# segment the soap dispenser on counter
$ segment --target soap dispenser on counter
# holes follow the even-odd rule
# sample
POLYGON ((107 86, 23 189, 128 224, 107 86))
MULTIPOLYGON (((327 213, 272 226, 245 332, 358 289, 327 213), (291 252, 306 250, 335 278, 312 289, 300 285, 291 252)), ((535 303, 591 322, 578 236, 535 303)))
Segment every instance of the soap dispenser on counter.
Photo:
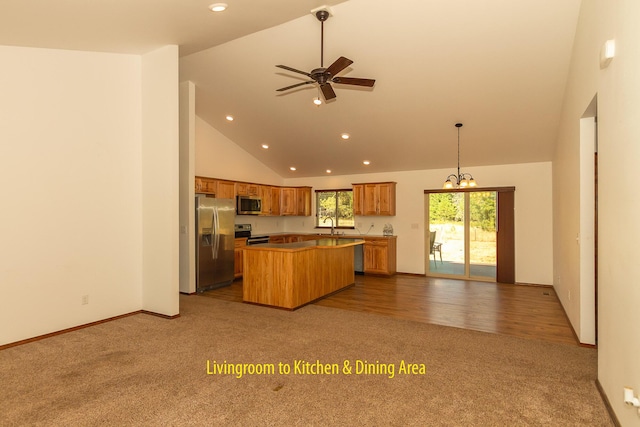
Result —
POLYGON ((385 224, 383 228, 383 236, 392 236, 393 234, 393 228, 391 224, 385 224))

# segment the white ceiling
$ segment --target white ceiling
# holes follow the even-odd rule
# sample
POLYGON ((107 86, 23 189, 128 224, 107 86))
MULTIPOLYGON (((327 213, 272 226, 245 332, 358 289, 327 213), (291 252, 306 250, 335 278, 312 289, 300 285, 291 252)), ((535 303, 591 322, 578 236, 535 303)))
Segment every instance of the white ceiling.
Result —
POLYGON ((226 0, 230 9, 215 15, 206 8, 214 0, 91 0, 4 0, 0 5, 0 44, 141 54, 167 44, 180 44, 180 78, 196 83, 196 110, 199 117, 284 177, 325 175, 325 169, 341 174, 456 167, 456 122, 464 123, 460 134, 462 167, 469 166, 548 161, 552 158, 579 9, 581 0, 353 0, 343 1, 279 0, 226 0), (278 63, 305 71, 320 67, 320 24, 309 10, 329 4, 334 15, 325 24, 325 67, 342 55, 355 62, 339 75, 377 79, 374 89, 334 84, 338 99, 316 108, 311 101, 319 93, 312 84, 280 94, 275 89, 304 81, 306 77, 274 67, 278 63), (345 131, 352 136, 346 143, 339 136, 345 131), (227 113, 235 116, 233 123, 225 120, 227 113), (271 145, 269 150, 261 149, 263 142, 271 145), (361 165, 364 159, 372 161, 370 166, 361 165))

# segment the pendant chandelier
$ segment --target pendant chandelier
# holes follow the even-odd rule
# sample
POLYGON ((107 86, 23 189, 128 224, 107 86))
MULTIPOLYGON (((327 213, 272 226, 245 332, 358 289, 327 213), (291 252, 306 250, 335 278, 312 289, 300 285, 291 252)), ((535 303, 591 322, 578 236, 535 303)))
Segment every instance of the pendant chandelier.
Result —
POLYGON ((464 125, 461 123, 456 123, 455 126, 458 131, 458 153, 457 174, 450 174, 447 178, 443 186, 444 189, 474 187, 477 185, 474 179, 471 174, 467 173, 460 173, 460 128, 464 125))

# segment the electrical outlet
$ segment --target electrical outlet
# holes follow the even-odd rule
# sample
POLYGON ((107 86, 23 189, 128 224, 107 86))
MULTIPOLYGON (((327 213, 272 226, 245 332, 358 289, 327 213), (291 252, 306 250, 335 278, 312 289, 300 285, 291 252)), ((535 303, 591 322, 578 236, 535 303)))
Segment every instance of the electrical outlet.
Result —
POLYGON ((87 305, 89 302, 89 295, 83 295, 82 298, 81 304, 83 305, 87 305))
POLYGON ((419 224, 415 223, 412 223, 411 225, 411 229, 419 229, 419 224))
POLYGON ((571 292, 572 291, 568 290, 568 299, 571 300, 571 292))

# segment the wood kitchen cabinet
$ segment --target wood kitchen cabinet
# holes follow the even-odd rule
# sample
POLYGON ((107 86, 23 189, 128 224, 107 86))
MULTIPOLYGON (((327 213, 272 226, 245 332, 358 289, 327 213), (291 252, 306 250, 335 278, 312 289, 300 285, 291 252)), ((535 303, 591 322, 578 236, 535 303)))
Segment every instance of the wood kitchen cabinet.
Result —
POLYGON ((260 186, 257 184, 240 182, 236 182, 235 185, 236 195, 253 196, 259 196, 260 186))
POLYGON ((364 252, 364 273, 386 275, 392 275, 396 273, 396 235, 389 237, 365 237, 364 252))
POLYGON ((217 180, 216 198, 235 199, 235 182, 231 181, 217 180))
POLYGON ((375 183, 353 184, 354 198, 354 214, 366 216, 394 216, 396 213, 396 182, 382 182, 380 183, 375 183))
POLYGON ((259 186, 260 190, 259 194, 261 199, 261 215, 272 216, 280 216, 280 188, 278 187, 268 186, 259 186))
POLYGON ((281 210, 280 206, 281 200, 281 189, 278 187, 274 187, 270 187, 271 199, 270 201, 271 215, 276 216, 281 215, 281 210))
POLYGON ((311 187, 300 187, 296 189, 296 207, 298 216, 311 216, 311 187))
POLYGON ((262 204, 260 215, 269 216, 312 216, 312 198, 312 187, 282 187, 243 182, 239 182, 196 176, 195 179, 195 189, 196 193, 215 195, 216 198, 224 198, 235 199, 237 195, 260 197, 262 204))
POLYGON ((353 184, 353 207, 354 215, 360 215, 360 216, 364 215, 364 205, 363 207, 364 202, 363 198, 364 188, 364 184, 353 184))
POLYGON ((280 193, 280 215, 287 216, 311 216, 311 187, 282 187, 280 193))
POLYGON ((280 215, 285 216, 291 216, 297 214, 297 200, 295 188, 281 188, 281 194, 280 215))
POLYGON ((264 186, 260 185, 259 188, 259 195, 261 199, 261 210, 260 215, 272 215, 272 207, 271 186, 264 186))
POLYGON ((246 245, 247 238, 235 238, 234 257, 234 278, 242 277, 243 273, 243 249, 246 245))
POLYGON ((198 193, 215 195, 217 187, 217 181, 214 179, 203 177, 195 177, 195 191, 198 193))
POLYGON ((231 181, 227 181, 204 177, 195 177, 195 192, 199 193, 215 195, 216 198, 224 198, 235 199, 235 182, 231 181))

